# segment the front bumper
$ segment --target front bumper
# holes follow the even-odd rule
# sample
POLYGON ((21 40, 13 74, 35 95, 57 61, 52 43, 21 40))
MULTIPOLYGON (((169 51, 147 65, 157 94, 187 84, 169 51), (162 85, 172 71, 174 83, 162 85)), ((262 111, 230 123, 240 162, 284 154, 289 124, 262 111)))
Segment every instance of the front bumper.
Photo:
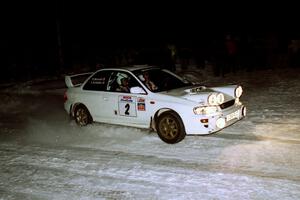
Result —
POLYGON ((223 110, 215 115, 206 116, 202 115, 196 115, 191 118, 193 119, 185 120, 184 121, 185 128, 186 130, 186 134, 191 135, 204 135, 213 133, 225 128, 231 125, 240 120, 246 116, 246 108, 244 105, 240 104, 241 105, 235 105, 229 108, 223 110))

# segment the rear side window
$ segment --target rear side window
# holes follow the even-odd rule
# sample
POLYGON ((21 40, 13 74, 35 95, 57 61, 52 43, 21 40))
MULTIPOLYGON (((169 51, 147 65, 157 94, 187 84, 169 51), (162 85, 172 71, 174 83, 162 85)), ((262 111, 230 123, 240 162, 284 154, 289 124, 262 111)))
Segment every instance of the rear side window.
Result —
POLYGON ((106 86, 108 81, 109 75, 112 73, 109 71, 99 71, 90 78, 83 87, 84 90, 102 91, 106 91, 106 86))

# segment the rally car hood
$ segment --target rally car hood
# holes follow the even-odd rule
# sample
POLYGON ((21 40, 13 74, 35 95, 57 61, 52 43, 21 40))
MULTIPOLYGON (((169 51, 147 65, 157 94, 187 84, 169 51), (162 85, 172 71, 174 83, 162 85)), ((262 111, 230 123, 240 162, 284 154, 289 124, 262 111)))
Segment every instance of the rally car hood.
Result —
POLYGON ((162 92, 162 94, 168 95, 188 100, 193 101, 200 104, 208 104, 208 96, 214 93, 221 93, 224 95, 225 101, 225 102, 231 100, 235 98, 231 96, 222 92, 215 90, 211 88, 208 88, 204 86, 191 86, 193 87, 188 87, 180 88, 162 92))

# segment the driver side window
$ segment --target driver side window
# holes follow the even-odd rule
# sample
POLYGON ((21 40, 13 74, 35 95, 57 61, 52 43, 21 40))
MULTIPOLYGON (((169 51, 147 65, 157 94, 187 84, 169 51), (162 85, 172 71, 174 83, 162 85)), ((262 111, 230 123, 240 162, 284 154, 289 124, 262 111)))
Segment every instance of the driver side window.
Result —
POLYGON ((138 81, 137 81, 135 77, 134 77, 130 74, 126 72, 120 71, 112 71, 108 81, 107 87, 107 91, 114 92, 130 93, 130 88, 139 86, 140 87, 142 88, 138 81))

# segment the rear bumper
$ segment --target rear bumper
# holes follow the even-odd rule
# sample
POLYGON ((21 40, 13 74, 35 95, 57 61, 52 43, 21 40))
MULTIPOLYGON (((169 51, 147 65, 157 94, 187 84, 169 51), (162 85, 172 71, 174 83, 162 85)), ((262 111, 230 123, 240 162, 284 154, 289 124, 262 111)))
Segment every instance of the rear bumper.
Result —
POLYGON ((66 101, 64 104, 64 108, 66 112, 70 115, 71 111, 72 105, 69 101, 66 101))

